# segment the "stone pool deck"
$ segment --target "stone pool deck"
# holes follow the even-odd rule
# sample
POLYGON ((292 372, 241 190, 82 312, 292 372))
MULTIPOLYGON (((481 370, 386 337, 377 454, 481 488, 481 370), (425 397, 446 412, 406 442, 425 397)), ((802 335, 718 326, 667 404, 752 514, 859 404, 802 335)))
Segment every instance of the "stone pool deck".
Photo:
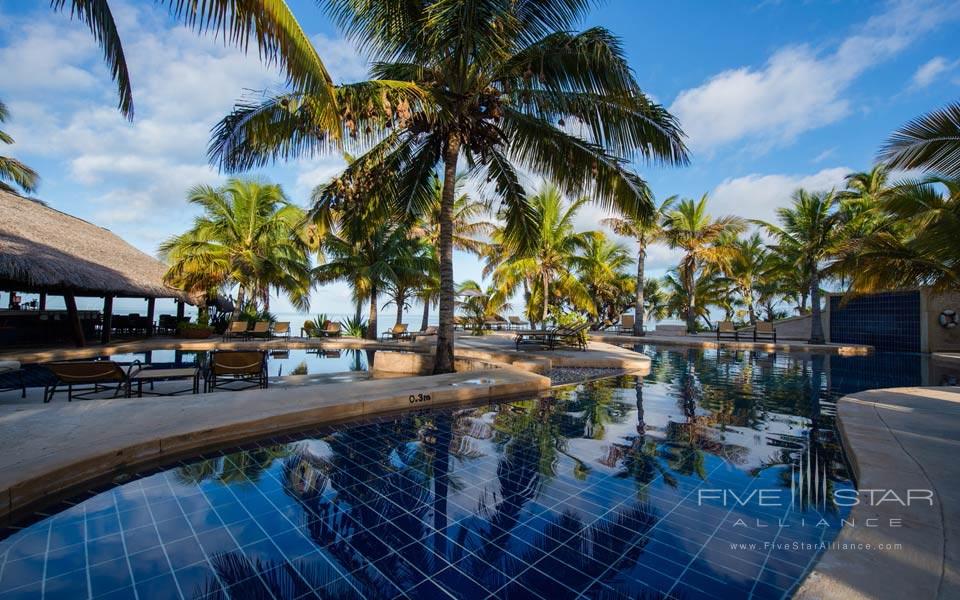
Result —
POLYGON ((873 351, 873 347, 868 345, 848 344, 810 344, 804 341, 792 340, 782 340, 775 343, 768 341, 737 341, 730 339, 717 340, 715 335, 707 333, 692 335, 667 335, 649 334, 642 337, 602 332, 590 332, 590 340, 619 345, 646 344, 662 346, 677 346, 710 349, 721 348, 739 350, 759 350, 769 352, 808 353, 834 354, 844 356, 868 355, 873 351))
POLYGON ((856 523, 854 527, 844 526, 836 540, 837 544, 902 544, 901 550, 827 550, 795 595, 805 600, 836 598, 852 599, 909 598, 914 600, 960 598, 960 387, 915 387, 865 391, 842 398, 837 406, 838 424, 863 502, 852 509, 850 516, 856 523), (908 490, 933 490, 933 505, 913 499, 908 507, 893 501, 872 504, 866 501, 868 490, 894 490, 898 497, 906 499, 908 490), (890 519, 902 519, 902 527, 890 527, 890 519), (877 527, 866 527, 867 519, 876 519, 877 527))
POLYGON ((0 524, 7 523, 19 511, 82 491, 89 483, 164 463, 216 446, 235 444, 272 434, 389 412, 416 410, 525 395, 532 396, 551 387, 549 378, 505 365, 501 367, 441 375, 251 391, 223 392, 177 397, 91 400, 45 405, 23 405, 0 407, 0 524))

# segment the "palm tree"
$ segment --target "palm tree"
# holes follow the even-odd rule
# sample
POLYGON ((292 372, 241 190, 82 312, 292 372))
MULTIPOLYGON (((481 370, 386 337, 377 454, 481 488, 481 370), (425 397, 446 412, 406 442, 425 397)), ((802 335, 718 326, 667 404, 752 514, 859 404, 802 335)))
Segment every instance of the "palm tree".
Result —
MULTIPOLYGON (((277 64, 285 71, 288 83, 295 88, 311 93, 318 103, 318 115, 332 125, 337 121, 336 105, 332 89, 332 81, 308 36, 303 31, 284 0, 206 0, 202 2, 178 0, 157 0, 167 5, 171 16, 199 33, 207 32, 245 50, 252 38, 256 43, 260 57, 268 64, 277 64)), ((51 0, 51 9, 65 13, 69 7, 70 16, 86 24, 100 47, 118 89, 120 111, 126 117, 132 119, 134 111, 132 86, 119 32, 113 17, 108 0, 51 0)))
POLYGON ((411 238, 402 250, 410 253, 410 263, 401 268, 395 269, 394 278, 389 281, 386 291, 390 299, 384 306, 394 305, 396 309, 396 325, 403 323, 403 310, 410 308, 410 302, 417 293, 418 289, 425 286, 428 272, 417 267, 428 266, 431 270, 434 265, 434 254, 428 250, 430 247, 417 238, 411 238))
POLYGON ((342 281, 351 286, 354 299, 358 303, 369 300, 368 339, 376 339, 378 334, 377 323, 379 297, 398 281, 415 277, 428 268, 428 259, 419 253, 419 244, 410 238, 408 228, 389 222, 371 223, 367 229, 360 231, 344 228, 335 232, 330 232, 322 239, 323 262, 315 268, 313 274, 318 283, 342 281))
POLYGON ((593 313, 598 316, 598 327, 616 321, 624 309, 629 306, 630 301, 629 297, 636 286, 636 280, 623 271, 632 261, 626 247, 611 240, 601 232, 590 232, 585 234, 580 253, 571 258, 571 263, 578 274, 581 285, 585 288, 594 305, 593 313))
POLYGON ((645 265, 648 245, 661 240, 663 219, 676 199, 675 195, 664 200, 656 209, 653 215, 640 218, 625 216, 609 218, 600 221, 604 225, 611 228, 616 234, 630 237, 636 240, 638 245, 635 316, 633 331, 634 336, 641 336, 645 334, 644 327, 644 315, 645 265))
MULTIPOLYGON (((453 249, 480 256, 484 254, 488 245, 484 240, 478 238, 492 233, 497 226, 486 219, 490 209, 489 204, 472 198, 463 189, 468 181, 464 175, 457 175, 456 180, 452 222, 453 228, 453 249)), ((430 307, 438 301, 440 289, 439 274, 439 256, 436 250, 440 245, 440 221, 442 186, 439 178, 435 177, 433 183, 433 198, 431 208, 412 229, 412 235, 426 241, 433 249, 431 254, 436 264, 431 268, 430 277, 421 282, 416 296, 423 304, 422 330, 426 328, 429 320, 430 307)))
POLYGON ((747 309, 751 326, 756 324, 755 297, 763 277, 767 261, 768 252, 759 234, 755 233, 746 239, 735 238, 729 244, 731 254, 728 261, 723 265, 722 270, 725 276, 735 288, 747 309))
POLYGON ((960 177, 960 102, 955 102, 942 108, 918 117, 891 135, 881 149, 880 157, 891 169, 923 169, 950 178, 960 177))
MULTIPOLYGON (((39 182, 39 175, 29 167, 16 159, 11 157, 0 156, 0 190, 12 193, 17 193, 16 188, 6 183, 8 181, 17 185, 24 193, 32 193, 36 188, 39 182)), ((9 117, 9 113, 5 104, 0 100, 0 124, 4 123, 9 117)), ((14 144, 13 138, 0 129, 0 143, 7 144, 14 144)))
POLYGON ((458 285, 458 293, 466 298, 461 302, 461 309, 466 314, 467 320, 476 336, 480 334, 487 320, 495 318, 502 318, 504 312, 510 310, 511 306, 503 292, 494 286, 489 286, 485 291, 481 288, 480 284, 473 280, 467 280, 458 285))
MULTIPOLYGON (((577 212, 588 200, 583 197, 566 206, 558 188, 552 185, 545 185, 538 193, 530 198, 535 226, 525 250, 517 252, 502 262, 493 272, 493 279, 507 297, 524 281, 532 282, 531 302, 539 301, 540 310, 538 320, 544 328, 550 313, 551 293, 567 298, 576 307, 592 313, 594 309, 593 301, 586 288, 576 277, 573 270, 574 258, 587 242, 588 234, 575 232, 573 220, 577 212)), ((514 235, 509 230, 513 225, 508 222, 505 228, 507 239, 514 235)))
MULTIPOLYGON (((686 164, 687 154, 677 122, 664 108, 650 101, 637 84, 616 37, 600 27, 574 34, 571 29, 583 17, 588 3, 548 0, 533 3, 490 0, 454 4, 445 0, 354 2, 350 0, 325 0, 325 5, 350 38, 369 51, 374 61, 371 80, 336 88, 346 142, 371 147, 345 170, 324 201, 337 205, 347 198, 340 192, 359 186, 378 187, 410 213, 424 214, 431 206, 433 173, 439 164, 443 173, 440 218, 440 321, 435 372, 453 371, 454 274, 453 269, 453 213, 457 165, 461 157, 502 206, 501 217, 512 226, 513 241, 522 245, 533 230, 533 212, 516 167, 556 182, 569 195, 587 194, 601 205, 635 217, 653 211, 648 187, 641 178, 624 167, 630 159, 641 158, 664 164, 686 164), (373 168, 377 177, 357 177, 373 168)), ((338 137, 317 112, 318 101, 309 93, 293 92, 254 105, 241 104, 216 127, 210 157, 224 169, 232 171, 331 149, 330 137, 338 137)))
POLYGON ((201 207, 205 213, 194 219, 194 226, 185 233, 170 238, 161 244, 160 253, 171 263, 164 280, 169 284, 194 293, 209 293, 225 286, 238 285, 237 308, 241 311, 248 300, 261 303, 268 310, 271 285, 286 293, 293 305, 301 310, 309 309, 309 292, 311 288, 310 261, 302 227, 304 212, 289 201, 279 185, 267 184, 254 180, 232 179, 219 188, 203 185, 194 187, 188 194, 188 201, 201 207))
POLYGON ((960 179, 929 177, 918 181, 908 181, 896 186, 886 197, 878 209, 884 224, 862 237, 849 239, 842 243, 839 260, 832 268, 851 275, 851 288, 860 293, 907 287, 930 286, 939 292, 960 288, 960 204, 960 179))
POLYGON ((809 289, 811 305, 811 332, 809 342, 820 344, 825 343, 821 320, 820 293, 820 280, 825 268, 824 261, 838 250, 842 239, 842 214, 837 210, 838 202, 837 194, 833 191, 825 192, 813 192, 797 189, 792 196, 792 206, 779 208, 777 214, 780 226, 758 221, 775 239, 776 243, 771 247, 776 253, 793 258, 793 268, 803 274, 809 289))
POLYGON ((737 217, 729 216, 713 219, 706 211, 708 197, 705 193, 699 201, 688 199, 681 200, 677 206, 667 214, 664 223, 663 237, 670 247, 683 250, 683 255, 678 270, 687 299, 686 321, 688 332, 693 333, 696 328, 697 305, 696 290, 697 279, 709 272, 717 269, 728 261, 731 253, 728 246, 714 244, 724 233, 736 233, 742 230, 745 224, 743 220, 737 217))

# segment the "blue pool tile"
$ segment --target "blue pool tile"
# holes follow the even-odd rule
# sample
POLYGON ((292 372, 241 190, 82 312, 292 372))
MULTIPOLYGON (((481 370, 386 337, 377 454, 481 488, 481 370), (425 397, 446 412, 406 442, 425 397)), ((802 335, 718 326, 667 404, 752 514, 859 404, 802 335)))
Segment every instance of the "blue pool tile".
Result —
POLYGON ((130 574, 126 558, 123 558, 90 566, 89 573, 93 594, 97 596, 112 592, 118 589, 128 587, 133 584, 130 574))
POLYGON ((73 600, 77 598, 82 598, 87 596, 87 580, 85 570, 81 569, 72 573, 55 577, 51 577, 49 573, 47 577, 43 592, 43 596, 45 600, 73 600))

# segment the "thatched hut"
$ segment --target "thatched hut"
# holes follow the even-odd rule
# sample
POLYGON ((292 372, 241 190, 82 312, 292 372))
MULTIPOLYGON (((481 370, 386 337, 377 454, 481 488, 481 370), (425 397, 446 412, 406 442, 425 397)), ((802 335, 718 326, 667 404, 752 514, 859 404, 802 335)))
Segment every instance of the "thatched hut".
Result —
POLYGON ((0 191, 0 291, 40 293, 40 309, 44 310, 46 294, 63 295, 76 342, 83 345, 84 338, 75 303, 76 296, 104 297, 103 333, 105 342, 109 338, 112 303, 114 297, 146 298, 148 302, 148 318, 153 322, 155 298, 176 298, 181 302, 179 312, 186 298, 183 293, 164 284, 162 279, 167 267, 163 263, 135 248, 107 229, 17 195, 0 191))

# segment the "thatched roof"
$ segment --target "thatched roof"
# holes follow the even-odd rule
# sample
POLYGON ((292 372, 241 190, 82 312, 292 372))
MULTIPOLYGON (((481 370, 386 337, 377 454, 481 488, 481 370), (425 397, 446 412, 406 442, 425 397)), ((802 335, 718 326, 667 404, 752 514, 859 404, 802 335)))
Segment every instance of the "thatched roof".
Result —
POLYGON ((13 194, 0 191, 0 289, 28 292, 71 293, 78 295, 142 297, 183 297, 182 293, 163 284, 162 279, 167 266, 135 248, 110 231, 42 204, 13 194))

